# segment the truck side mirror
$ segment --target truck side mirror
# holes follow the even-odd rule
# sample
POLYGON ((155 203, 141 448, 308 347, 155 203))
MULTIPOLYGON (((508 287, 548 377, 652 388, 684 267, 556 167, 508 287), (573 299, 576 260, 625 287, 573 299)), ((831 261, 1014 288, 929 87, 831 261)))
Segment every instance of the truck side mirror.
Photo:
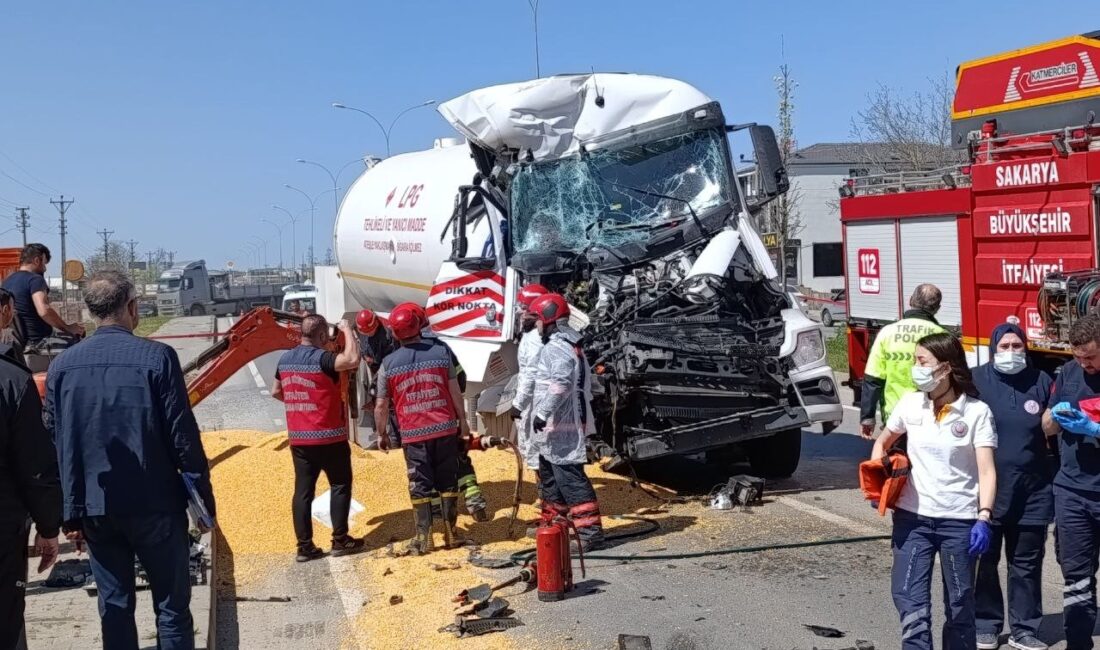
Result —
POLYGON ((786 192, 789 188, 789 181, 773 129, 769 126, 763 125, 753 125, 748 128, 753 145, 761 194, 767 199, 774 198, 786 192))

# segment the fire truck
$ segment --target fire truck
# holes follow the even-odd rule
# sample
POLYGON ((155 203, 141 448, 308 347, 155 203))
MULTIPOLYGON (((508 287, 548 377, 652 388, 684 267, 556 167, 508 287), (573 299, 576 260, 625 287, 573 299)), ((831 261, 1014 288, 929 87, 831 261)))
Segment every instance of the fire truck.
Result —
POLYGON ((1093 32, 963 63, 958 67, 952 111, 952 143, 963 163, 931 171, 886 173, 849 179, 839 188, 849 314, 848 334, 850 378, 857 404, 868 352, 878 329, 900 317, 915 286, 932 282, 944 292, 939 322, 960 335, 971 366, 988 361, 988 335, 997 324, 1010 320, 1025 328, 1035 360, 1052 371, 1069 358, 1068 329, 1074 320, 1100 306, 1097 218, 1100 214, 1100 81, 1100 32, 1093 32))

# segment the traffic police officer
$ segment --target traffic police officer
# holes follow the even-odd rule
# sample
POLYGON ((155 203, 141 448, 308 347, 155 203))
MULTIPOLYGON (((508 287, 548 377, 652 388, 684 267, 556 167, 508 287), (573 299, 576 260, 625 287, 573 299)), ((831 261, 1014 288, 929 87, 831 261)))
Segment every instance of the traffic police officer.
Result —
POLYGON ((1092 313, 1078 319, 1070 328, 1069 336, 1074 358, 1063 366, 1055 382, 1050 401, 1054 406, 1044 414, 1043 426, 1048 435, 1060 434, 1060 468, 1054 479, 1055 519, 1061 567, 1064 579, 1063 596, 1064 624, 1068 650, 1088 649, 1093 647, 1092 635, 1097 619, 1096 585, 1097 559, 1100 548, 1100 421, 1100 352, 1100 315, 1092 313))
POLYGON ((882 422, 886 422, 900 396, 917 389, 910 376, 914 361, 914 351, 918 340, 926 335, 944 331, 934 317, 941 305, 942 295, 938 288, 930 284, 921 284, 916 287, 909 301, 911 309, 904 312, 901 320, 883 327, 876 337, 869 354, 864 374, 860 407, 861 435, 869 440, 874 432, 876 410, 881 409, 882 422))
POLYGON ((421 555, 433 549, 431 531, 433 516, 431 502, 433 492, 438 491, 442 500, 441 506, 445 537, 448 548, 456 544, 458 458, 460 437, 469 435, 464 406, 455 367, 446 348, 421 340, 421 320, 413 305, 398 305, 390 314, 391 331, 402 346, 385 358, 379 371, 375 415, 381 446, 388 449, 387 416, 392 399, 407 467, 416 532, 408 547, 409 552, 421 555))

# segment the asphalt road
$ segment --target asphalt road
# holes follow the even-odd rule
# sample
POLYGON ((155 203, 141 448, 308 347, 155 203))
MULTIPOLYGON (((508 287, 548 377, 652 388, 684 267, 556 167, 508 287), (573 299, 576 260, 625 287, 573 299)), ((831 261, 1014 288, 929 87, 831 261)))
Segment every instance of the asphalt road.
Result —
MULTIPOLYGON (((802 464, 794 477, 767 485, 764 504, 747 511, 714 511, 697 502, 670 505, 664 529, 600 553, 621 558, 588 561, 588 575, 565 602, 545 603, 519 589, 503 594, 526 625, 508 632, 518 647, 537 647, 552 639, 555 647, 614 648, 619 634, 650 636, 653 649, 835 649, 855 647, 857 639, 872 642, 877 649, 899 647, 899 624, 890 596, 891 551, 888 541, 871 541, 690 558, 640 559, 747 546, 753 547, 888 534, 890 520, 879 517, 859 494, 856 466, 869 455, 871 444, 858 438, 856 410, 848 407, 841 428, 829 435, 804 431, 802 464), (815 637, 804 625, 830 626, 846 633, 841 639, 815 637)), ((278 355, 269 355, 242 370, 195 410, 204 429, 250 428, 271 431, 283 430, 281 407, 267 393, 278 355)), ((704 494, 732 473, 748 472, 747 466, 717 467, 684 460, 641 469, 643 477, 674 487, 683 494, 704 494)), ((1044 576, 1044 617, 1040 636, 1061 649, 1061 578, 1049 543, 1044 576)), ((242 611, 230 638, 219 635, 219 647, 247 647, 254 622, 242 611)), ((934 628, 943 624, 939 579, 933 584, 934 628)), ((340 581, 328 575, 327 565, 318 563, 316 581, 338 591, 340 581)), ((341 607, 318 604, 310 616, 344 617, 341 607)), ((485 571, 487 583, 510 577, 515 570, 485 571)), ((335 619, 329 629, 339 629, 346 621, 335 619)), ((184 357, 202 348, 181 350, 184 357)))

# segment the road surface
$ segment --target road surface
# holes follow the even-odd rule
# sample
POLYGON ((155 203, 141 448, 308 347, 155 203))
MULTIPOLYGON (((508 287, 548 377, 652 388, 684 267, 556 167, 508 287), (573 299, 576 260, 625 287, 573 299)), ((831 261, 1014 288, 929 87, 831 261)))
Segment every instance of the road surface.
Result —
MULTIPOLYGON (((890 596, 891 550, 887 540, 692 558, 679 557, 652 561, 590 560, 588 576, 571 597, 560 603, 540 603, 533 593, 504 593, 525 625, 506 633, 516 647, 536 647, 546 640, 554 640, 554 647, 612 648, 620 634, 649 636, 653 648, 777 650, 855 647, 857 638, 882 649, 899 647, 899 624, 890 596), (847 634, 843 639, 816 638, 803 625, 834 626, 847 634)), ((857 437, 857 412, 848 407, 841 428, 829 435, 804 431, 802 463, 794 478, 768 484, 764 504, 749 511, 713 511, 697 502, 672 505, 663 529, 652 535, 621 544, 599 555, 630 556, 671 556, 739 546, 758 546, 889 533, 889 522, 872 510, 859 494, 856 467, 870 452, 870 443, 857 437)), ((348 568, 329 560, 290 570, 276 579, 296 597, 293 605, 220 606, 219 648, 299 648, 302 629, 317 647, 336 647, 346 642, 350 594, 341 593, 350 582, 339 575, 348 568)), ((273 432, 283 430, 282 409, 267 393, 278 355, 272 354, 250 364, 196 409, 203 430, 249 428, 273 432)), ((717 468, 686 460, 642 473, 688 494, 704 494, 732 472, 748 472, 747 467, 717 468)), ((1044 616, 1040 636, 1061 649, 1061 578, 1049 544, 1044 576, 1044 616)), ((938 577, 933 585, 935 629, 944 621, 938 577)), ((511 576, 514 569, 485 572, 488 583, 511 576)), ((185 363, 202 345, 177 344, 185 363)))

